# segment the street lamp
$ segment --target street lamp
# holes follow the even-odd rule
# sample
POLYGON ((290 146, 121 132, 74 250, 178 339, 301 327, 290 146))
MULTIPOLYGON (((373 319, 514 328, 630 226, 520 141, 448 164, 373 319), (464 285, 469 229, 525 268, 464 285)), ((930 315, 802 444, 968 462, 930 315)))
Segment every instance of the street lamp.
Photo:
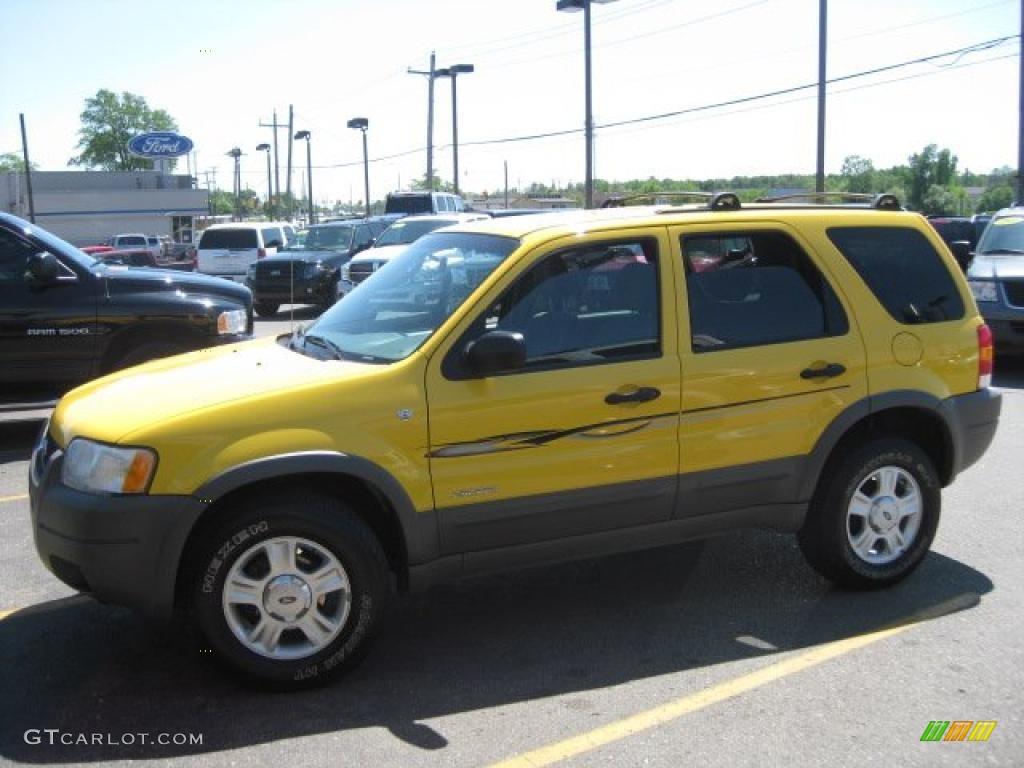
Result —
POLYGON ((593 126, 592 103, 591 66, 591 3, 606 4, 616 0, 557 0, 556 10, 567 12, 584 11, 585 84, 585 208, 593 208, 593 126))
POLYGON ((294 139, 297 140, 305 139, 307 147, 307 171, 309 210, 309 218, 308 223, 313 225, 316 221, 315 212, 315 206, 313 202, 312 181, 311 160, 310 139, 311 135, 308 130, 299 131, 294 134, 294 139))
POLYGON ((435 77, 450 77, 452 86, 453 156, 453 178, 454 194, 459 195, 458 149, 457 106, 457 91, 456 84, 458 74, 472 73, 475 69, 473 64, 458 64, 447 68, 436 70, 435 77))
POLYGON ((255 149, 266 153, 268 187, 267 208, 267 214, 270 219, 274 219, 273 208, 273 194, 270 153, 271 147, 270 143, 261 143, 255 149))
POLYGON ((367 140, 368 118, 359 117, 348 120, 347 127, 351 129, 362 130, 362 136, 364 163, 364 182, 365 188, 364 195, 366 217, 369 218, 370 214, 370 197, 368 167, 367 140))
POLYGON ((240 148, 236 147, 230 150, 226 155, 234 159, 233 182, 233 190, 235 201, 235 219, 241 221, 240 186, 240 158, 242 155, 240 148))

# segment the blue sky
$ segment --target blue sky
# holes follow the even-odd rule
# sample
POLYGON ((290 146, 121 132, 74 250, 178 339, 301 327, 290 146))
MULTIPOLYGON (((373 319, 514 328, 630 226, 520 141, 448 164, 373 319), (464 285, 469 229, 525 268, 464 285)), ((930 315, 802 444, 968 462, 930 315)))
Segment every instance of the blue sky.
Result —
MULTIPOLYGON (((477 72, 458 79, 461 187, 497 192, 507 161, 511 183, 581 181, 583 174, 583 133, 532 141, 472 144, 583 127, 582 14, 556 13, 554 0, 179 0, 172 4, 100 0, 2 0, 4 93, 0 100, 0 152, 19 150, 18 112, 26 113, 32 157, 45 170, 62 170, 74 152, 83 101, 101 88, 135 92, 172 114, 196 146, 198 171, 216 168, 218 185, 230 188, 230 147, 242 147, 243 184, 265 190, 265 160, 254 148, 273 134, 258 124, 295 107, 297 129, 311 130, 316 197, 346 200, 363 196, 359 133, 344 127, 348 117, 368 116, 370 158, 403 155, 371 164, 371 193, 376 198, 425 174, 426 79, 405 73, 407 68, 425 69, 433 48, 440 66, 472 62, 477 72)), ((593 7, 594 111, 598 125, 698 107, 813 83, 817 75, 817 0, 620 0, 593 7)), ((929 142, 950 148, 960 157, 960 167, 980 171, 1017 163, 1019 42, 1014 41, 832 85, 828 105, 827 170, 837 172, 845 156, 859 153, 882 167, 900 163, 929 142)), ((813 88, 770 99, 597 131, 595 175, 618 180, 640 177, 701 178, 814 171, 816 107, 813 88)), ((1019 0, 832 0, 829 5, 829 77, 837 77, 955 50, 1020 33, 1019 0)), ((446 180, 452 174, 450 83, 436 83, 435 169, 446 180)), ((304 165, 304 146, 296 145, 296 165, 304 165)))

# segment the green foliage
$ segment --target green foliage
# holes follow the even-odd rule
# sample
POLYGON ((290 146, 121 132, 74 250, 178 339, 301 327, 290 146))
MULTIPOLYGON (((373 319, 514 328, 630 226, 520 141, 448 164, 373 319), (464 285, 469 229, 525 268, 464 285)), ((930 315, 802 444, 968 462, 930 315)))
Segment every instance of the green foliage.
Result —
POLYGON ((1008 184, 1003 184, 989 189, 980 197, 976 210, 977 212, 994 211, 1010 206, 1014 198, 1014 192, 1013 187, 1008 184))
POLYGON ((145 131, 176 130, 178 126, 165 110, 151 110, 143 97, 127 92, 119 95, 101 88, 93 97, 86 99, 84 111, 80 114, 79 144, 80 154, 70 160, 68 164, 109 171, 141 170, 153 168, 153 161, 133 156, 128 152, 127 143, 134 136, 145 131))
POLYGON ((852 155, 845 158, 840 174, 845 183, 845 191, 853 193, 871 193, 877 191, 877 173, 874 168, 872 161, 857 155, 852 155))
MULTIPOLYGON (((24 164, 23 157, 17 153, 12 152, 0 154, 0 173, 20 173, 24 172, 24 164)), ((30 161, 30 167, 33 171, 38 169, 36 163, 30 161)))
MULTIPOLYGON (((920 153, 915 153, 908 158, 908 188, 909 192, 907 203, 913 210, 924 210, 926 196, 928 196, 933 186, 949 186, 956 178, 956 167, 958 159, 948 149, 938 150, 937 145, 931 143, 920 153)), ((936 201, 933 195, 932 203, 936 201)))
POLYGON ((959 212, 957 195, 950 188, 937 184, 932 184, 925 194, 919 210, 926 215, 955 215, 959 212))

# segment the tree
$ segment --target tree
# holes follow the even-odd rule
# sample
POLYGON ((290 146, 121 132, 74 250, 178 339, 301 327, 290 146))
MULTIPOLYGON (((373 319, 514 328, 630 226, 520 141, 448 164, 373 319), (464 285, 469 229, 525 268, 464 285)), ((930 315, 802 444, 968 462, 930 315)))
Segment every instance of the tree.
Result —
POLYGON ((840 174, 845 183, 846 191, 853 193, 867 193, 876 192, 876 172, 871 160, 857 155, 851 155, 844 159, 840 174))
POLYGON ((927 215, 957 215, 957 195, 947 187, 937 184, 933 184, 929 188, 922 201, 920 211, 927 215))
POLYGON ((100 89, 94 96, 87 99, 85 110, 80 114, 79 144, 80 154, 69 161, 69 165, 77 165, 111 171, 152 169, 153 161, 137 157, 128 152, 127 143, 134 136, 145 131, 177 131, 177 124, 165 110, 151 110, 144 98, 125 91, 119 96, 110 90, 100 89))
POLYGON ((978 212, 995 211, 1011 205, 1014 197, 1014 189, 1009 185, 1000 185, 987 190, 982 196, 979 201, 976 209, 978 212))
POLYGON ((939 150, 935 144, 930 144, 920 153, 912 154, 908 160, 909 166, 909 206, 916 210, 923 210, 926 197, 934 185, 947 187, 956 181, 956 166, 959 159, 947 149, 939 150))
MULTIPOLYGON (((17 153, 12 152, 0 154, 0 173, 20 173, 24 172, 24 164, 23 157, 17 153)), ((37 164, 30 161, 30 166, 31 170, 37 170, 37 164)))

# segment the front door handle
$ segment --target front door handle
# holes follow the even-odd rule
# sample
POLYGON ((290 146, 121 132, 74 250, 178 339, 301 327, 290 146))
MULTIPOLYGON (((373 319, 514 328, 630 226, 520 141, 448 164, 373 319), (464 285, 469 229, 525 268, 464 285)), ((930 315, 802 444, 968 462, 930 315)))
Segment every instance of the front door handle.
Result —
POLYGON ((807 368, 800 372, 800 377, 806 380, 818 378, 832 378, 841 375, 846 372, 846 368, 842 364, 836 363, 830 363, 820 368, 807 368))
POLYGON ((657 388, 651 387, 641 387, 629 393, 614 392, 609 394, 605 397, 605 402, 610 405, 615 405, 629 403, 642 403, 652 401, 660 397, 661 393, 657 388))

